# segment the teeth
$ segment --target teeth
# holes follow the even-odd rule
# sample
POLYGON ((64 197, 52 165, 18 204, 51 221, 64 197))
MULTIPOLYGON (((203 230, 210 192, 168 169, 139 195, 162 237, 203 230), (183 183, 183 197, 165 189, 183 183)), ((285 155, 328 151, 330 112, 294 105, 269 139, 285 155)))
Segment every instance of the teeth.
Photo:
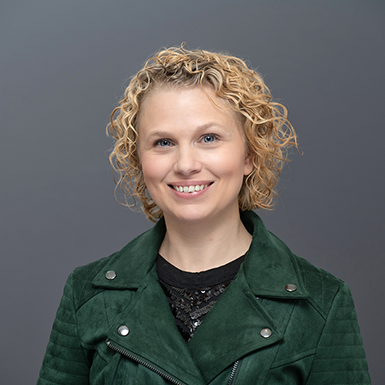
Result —
POLYGON ((189 193, 194 192, 200 191, 207 187, 209 185, 205 185, 201 184, 202 185, 198 185, 192 186, 194 185, 186 186, 173 186, 174 189, 179 192, 189 193))

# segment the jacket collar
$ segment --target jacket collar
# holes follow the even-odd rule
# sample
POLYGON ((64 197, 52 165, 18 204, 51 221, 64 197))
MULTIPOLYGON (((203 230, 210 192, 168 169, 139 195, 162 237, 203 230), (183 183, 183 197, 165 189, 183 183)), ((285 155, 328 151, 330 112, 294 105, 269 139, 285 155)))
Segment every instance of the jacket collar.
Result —
POLYGON ((253 239, 249 250, 247 254, 253 257, 246 258, 243 267, 243 271, 250 288, 256 296, 271 298, 304 299, 308 298, 308 293, 305 287, 301 272, 297 263, 297 258, 281 240, 267 230, 258 215, 250 211, 240 214, 245 227, 253 234, 253 239), (295 285, 295 291, 287 291, 287 285, 295 285))
MULTIPOLYGON (((257 296, 271 298, 286 298, 290 299, 307 298, 308 294, 304 285, 301 273, 294 255, 283 242, 267 230, 258 215, 251 211, 241 212, 241 218, 245 226, 254 237, 244 263, 241 268, 252 292, 257 296), (285 286, 289 284, 295 285, 296 289, 294 292, 288 292, 285 286)), ((103 269, 98 273, 93 281, 93 286, 114 289, 137 289, 141 284, 154 265, 158 252, 166 231, 163 217, 155 226, 132 241, 120 251, 113 255, 103 269), (107 270, 116 272, 116 278, 111 280, 105 278, 107 270)))
POLYGON ((144 279, 153 267, 161 244, 164 238, 166 230, 164 219, 163 218, 158 221, 154 227, 139 236, 133 240, 118 252, 112 255, 109 261, 96 276, 92 283, 95 286, 110 289, 137 289, 143 283, 144 279), (111 271, 116 273, 115 279, 107 279, 106 276, 107 271, 111 271))

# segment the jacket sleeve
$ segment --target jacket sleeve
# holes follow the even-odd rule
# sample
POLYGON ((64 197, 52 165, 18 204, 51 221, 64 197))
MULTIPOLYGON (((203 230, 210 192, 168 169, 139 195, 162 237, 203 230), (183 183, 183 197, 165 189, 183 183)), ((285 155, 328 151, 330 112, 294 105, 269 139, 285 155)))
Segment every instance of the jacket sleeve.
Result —
POLYGON ((72 273, 67 281, 58 311, 53 326, 37 385, 88 385, 88 377, 89 369, 86 363, 77 333, 77 323, 74 303, 72 283, 72 273))
POLYGON ((354 307, 353 299, 349 288, 346 283, 342 283, 331 305, 322 334, 318 343, 317 350, 310 375, 306 384, 309 385, 333 384, 344 385, 358 384, 362 385, 371 383, 356 314, 354 307))

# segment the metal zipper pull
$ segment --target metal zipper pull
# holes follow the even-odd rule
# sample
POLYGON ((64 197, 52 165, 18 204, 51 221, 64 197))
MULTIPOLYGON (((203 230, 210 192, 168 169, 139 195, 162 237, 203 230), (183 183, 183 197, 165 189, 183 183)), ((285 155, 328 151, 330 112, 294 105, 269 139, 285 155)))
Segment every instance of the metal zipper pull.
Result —
POLYGON ((108 339, 106 342, 107 346, 116 352, 117 352, 123 355, 131 360, 140 364, 152 371, 173 384, 178 385, 188 385, 186 384, 181 382, 172 377, 166 373, 163 372, 148 362, 141 359, 132 354, 108 339))
POLYGON ((235 374, 239 365, 239 360, 235 362, 232 369, 229 380, 227 384, 227 385, 231 385, 233 382, 235 374))

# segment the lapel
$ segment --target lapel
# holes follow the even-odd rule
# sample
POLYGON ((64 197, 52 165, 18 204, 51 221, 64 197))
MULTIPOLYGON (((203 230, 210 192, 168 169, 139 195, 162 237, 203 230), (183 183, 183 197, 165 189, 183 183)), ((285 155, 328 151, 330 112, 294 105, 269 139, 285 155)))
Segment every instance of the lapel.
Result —
POLYGON ((267 231, 258 215, 253 212, 242 212, 241 217, 245 226, 253 235, 253 241, 237 276, 221 296, 197 330, 190 342, 186 344, 176 326, 166 298, 158 282, 155 267, 155 260, 166 230, 164 221, 160 220, 152 229, 135 239, 113 257, 94 279, 93 285, 105 289, 125 289, 136 290, 136 293, 120 314, 116 314, 109 331, 109 338, 136 355, 154 364, 180 380, 190 384, 208 383, 227 367, 240 358, 252 352, 274 344, 281 340, 293 306, 296 299, 304 299, 308 297, 295 257, 283 242, 267 231), (127 337, 118 336, 117 329, 120 325, 127 325, 131 331, 127 337), (105 272, 112 269, 117 275, 114 280, 106 280, 105 272), (266 328, 271 329, 271 337, 265 338, 259 333, 266 328), (288 284, 294 284, 298 289, 290 293, 284 288, 288 284), (269 299, 273 300, 268 312, 264 309, 263 302, 269 299), (282 306, 283 301, 287 302, 286 306, 282 306))
POLYGON ((154 266, 159 248, 163 240, 166 230, 164 219, 162 218, 153 228, 140 235, 129 243, 118 252, 112 255, 107 263, 99 273, 95 277, 92 283, 93 286, 108 289, 137 289, 143 285, 143 281, 154 266), (116 272, 116 278, 111 280, 106 279, 105 275, 107 271, 112 271, 116 272))
POLYGON ((241 213, 241 217, 245 226, 253 235, 253 239, 244 264, 243 275, 253 293, 259 297, 282 299, 304 299, 308 298, 308 293, 305 287, 300 269, 297 262, 297 258, 281 240, 267 230, 258 215, 251 211, 241 213), (296 286, 296 290, 289 293, 286 289, 287 284, 292 284, 296 286))

